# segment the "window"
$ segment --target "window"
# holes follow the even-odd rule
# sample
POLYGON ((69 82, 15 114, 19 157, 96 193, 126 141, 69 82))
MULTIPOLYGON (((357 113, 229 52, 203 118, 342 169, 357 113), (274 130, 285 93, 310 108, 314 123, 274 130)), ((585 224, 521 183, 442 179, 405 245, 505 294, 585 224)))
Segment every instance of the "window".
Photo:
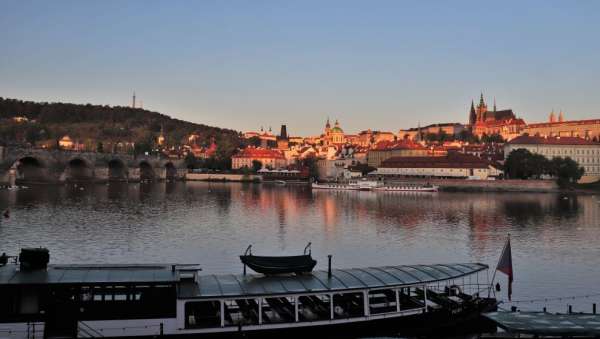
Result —
POLYGON ((206 328, 219 327, 221 326, 220 303, 219 301, 203 301, 201 302, 187 302, 185 305, 185 328, 206 328))
POLYGON ((369 292, 369 304, 370 314, 380 314, 393 312, 397 312, 397 307, 396 290, 388 289, 383 290, 375 290, 369 292))
POLYGON ((310 321, 329 320, 331 316, 330 303, 330 299, 329 295, 316 295, 312 296, 302 296, 298 297, 298 316, 300 322, 305 321, 310 321))
POLYGON ((364 294, 361 292, 352 293, 334 294, 333 297, 334 315, 334 319, 343 319, 356 317, 360 317, 364 316, 364 294))

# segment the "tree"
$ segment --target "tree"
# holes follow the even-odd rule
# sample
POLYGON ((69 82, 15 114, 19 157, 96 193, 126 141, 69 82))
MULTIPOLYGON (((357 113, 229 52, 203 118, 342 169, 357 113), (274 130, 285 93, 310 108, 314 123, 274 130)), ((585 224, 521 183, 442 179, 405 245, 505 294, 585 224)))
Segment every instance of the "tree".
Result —
POLYGON ((99 141, 97 144, 96 150, 98 153, 102 153, 104 152, 103 143, 99 141))
POLYGON ((515 179, 528 179, 532 177, 539 178, 544 174, 549 174, 549 162, 543 155, 533 154, 526 149, 518 149, 512 151, 507 158, 504 165, 504 171, 506 176, 515 179))
POLYGON ((197 160, 193 153, 189 152, 188 152, 184 160, 187 168, 190 169, 195 169, 198 164, 197 160))
POLYGON ((252 163, 252 168, 255 173, 261 169, 263 165, 261 161, 257 160, 253 160, 252 163))
POLYGON ((503 137, 499 134, 497 133, 489 134, 491 135, 484 134, 482 137, 481 141, 485 143, 502 143, 505 141, 503 137))
POLYGON ((577 182, 580 178, 584 175, 585 171, 583 167, 580 167, 578 163, 569 157, 564 158, 558 157, 554 158, 550 161, 550 171, 553 176, 557 177, 557 179, 559 186, 564 187, 577 182))

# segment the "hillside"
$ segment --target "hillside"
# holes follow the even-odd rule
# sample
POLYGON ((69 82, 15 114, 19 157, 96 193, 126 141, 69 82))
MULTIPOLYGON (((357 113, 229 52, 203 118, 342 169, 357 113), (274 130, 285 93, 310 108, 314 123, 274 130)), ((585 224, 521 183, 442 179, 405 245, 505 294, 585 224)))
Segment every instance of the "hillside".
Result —
POLYGON ((73 139, 86 144, 95 145, 100 142, 107 144, 121 142, 135 143, 137 148, 141 151, 152 147, 162 128, 165 136, 167 145, 178 145, 186 141, 188 136, 193 133, 199 136, 196 143, 202 146, 207 144, 213 139, 224 148, 222 153, 231 153, 241 142, 237 131, 193 123, 173 118, 160 113, 138 108, 81 104, 36 102, 13 99, 0 98, 0 143, 6 144, 13 143, 28 143, 33 145, 43 143, 54 142, 65 135, 69 135, 73 139), (28 121, 16 121, 18 117, 25 117, 28 121))

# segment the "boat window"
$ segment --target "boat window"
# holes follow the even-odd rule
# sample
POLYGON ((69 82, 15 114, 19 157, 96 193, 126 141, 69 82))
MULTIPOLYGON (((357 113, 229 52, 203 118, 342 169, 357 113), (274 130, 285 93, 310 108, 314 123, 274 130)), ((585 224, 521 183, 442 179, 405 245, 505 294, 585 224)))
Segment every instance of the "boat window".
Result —
POLYGON ((7 316, 17 314, 17 295, 16 291, 12 290, 9 288, 0 289, 0 319, 7 319, 7 316))
POLYGON ((353 292, 355 293, 333 294, 334 315, 334 319, 342 319, 356 317, 360 317, 364 316, 364 296, 362 292, 353 292))
POLYGON ((263 323, 282 323, 295 322, 295 307, 294 305, 295 301, 293 297, 275 297, 273 298, 267 298, 261 299, 262 301, 263 323))
POLYGON ((237 300, 230 300, 224 301, 225 326, 256 325, 259 323, 259 309, 258 302, 254 299, 239 299, 237 300))
POLYGON ((305 321, 310 321, 329 320, 331 316, 330 303, 330 299, 329 295, 315 295, 311 296, 300 296, 298 299, 298 317, 300 322, 305 321))
POLYGON ((200 302, 187 302, 185 305, 185 328, 208 328, 219 327, 221 326, 220 303, 219 301, 202 301, 200 302))
POLYGON ((408 287, 399 289, 400 309, 401 311, 415 309, 424 308, 424 293, 423 289, 415 287, 408 287))
POLYGON ((380 314, 384 313, 397 312, 396 297, 396 291, 391 289, 386 289, 384 290, 375 290, 369 292, 369 300, 370 314, 380 314))

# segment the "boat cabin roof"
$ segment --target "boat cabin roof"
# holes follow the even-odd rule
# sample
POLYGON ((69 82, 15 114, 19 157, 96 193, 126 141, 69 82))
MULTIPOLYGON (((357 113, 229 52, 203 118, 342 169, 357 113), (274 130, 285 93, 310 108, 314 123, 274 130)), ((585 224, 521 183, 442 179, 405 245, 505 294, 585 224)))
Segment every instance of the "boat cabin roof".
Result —
POLYGON ((255 274, 241 275, 204 275, 198 276, 198 282, 180 283, 179 288, 179 298, 183 299, 194 298, 224 298, 282 294, 325 293, 342 290, 363 289, 372 289, 416 285, 459 278, 473 274, 488 269, 487 265, 479 263, 466 263, 464 264, 412 265, 341 269, 334 269, 330 279, 327 271, 314 271, 308 274, 267 276, 255 274))
POLYGON ((173 269, 173 265, 157 264, 135 265, 48 265, 47 270, 28 270, 24 271, 20 270, 18 265, 12 265, 11 264, 0 267, 0 285, 39 285, 62 284, 153 284, 174 283, 179 281, 177 271, 173 269))

